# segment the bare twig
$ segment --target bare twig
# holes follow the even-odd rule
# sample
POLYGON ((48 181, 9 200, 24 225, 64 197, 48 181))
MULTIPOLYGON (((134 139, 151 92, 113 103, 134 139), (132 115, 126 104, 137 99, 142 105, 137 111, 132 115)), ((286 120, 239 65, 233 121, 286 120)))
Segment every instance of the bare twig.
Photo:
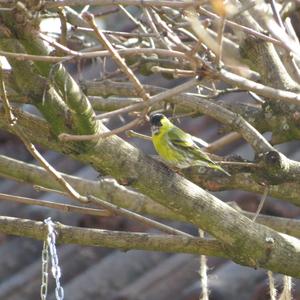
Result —
POLYGON ((220 66, 221 64, 222 59, 223 45, 223 37, 225 28, 226 20, 226 14, 222 15, 219 21, 218 30, 217 42, 219 46, 219 49, 217 53, 215 54, 217 55, 216 57, 217 65, 220 66))
MULTIPOLYGON (((122 71, 126 74, 129 79, 133 84, 137 92, 145 102, 149 102, 148 101, 150 97, 139 80, 121 57, 115 50, 111 44, 102 32, 98 29, 93 16, 87 12, 83 14, 83 17, 88 23, 91 26, 100 42, 106 47, 112 56, 112 57, 118 65, 122 71)), ((148 111, 148 106, 146 106, 140 117, 130 122, 123 126, 112 131, 101 134, 80 136, 76 136, 63 133, 59 137, 60 139, 65 141, 76 140, 78 141, 95 139, 107 137, 111 135, 120 133, 133 128, 140 123, 143 122, 145 116, 148 111)))
MULTIPOLYGON (((141 29, 144 34, 147 34, 148 32, 147 28, 144 26, 142 22, 138 20, 122 5, 118 5, 118 6, 121 10, 135 25, 141 29)), ((153 40, 150 36, 149 39, 149 40, 151 48, 155 48, 155 45, 153 40)), ((156 38, 158 38, 160 37, 156 35, 158 34, 154 34, 156 38)))
MULTIPOLYGON (((48 43, 48 44, 57 49, 61 52, 68 54, 70 57, 73 56, 75 57, 80 56, 78 57, 82 56, 83 53, 69 49, 65 44, 60 43, 44 34, 40 32, 38 34, 40 38, 48 43)), ((59 58, 62 59, 63 59, 63 57, 59 58)))
POLYGON ((85 207, 66 204, 43 200, 35 199, 24 197, 11 195, 0 193, 0 200, 8 201, 12 201, 24 204, 39 206, 46 207, 59 210, 66 212, 73 212, 83 214, 98 216, 104 217, 108 217, 113 215, 110 211, 106 210, 102 210, 98 209, 85 207))
POLYGON ((158 66, 155 66, 151 68, 151 71, 154 73, 161 73, 172 74, 175 78, 182 77, 193 77, 196 75, 195 71, 191 70, 175 69, 166 68, 158 66))
MULTIPOLYGON (((198 84, 198 79, 194 78, 187 82, 176 87, 172 89, 166 90, 157 95, 151 97, 149 100, 126 107, 110 112, 102 114, 96 118, 100 119, 106 118, 111 116, 144 108, 147 108, 154 104, 158 103, 168 97, 175 95, 193 87, 198 84)), ((81 141, 96 140, 100 138, 105 138, 113 134, 117 134, 125 131, 131 129, 136 126, 141 122, 141 118, 137 118, 132 121, 121 127, 108 132, 92 135, 72 135, 64 133, 59 135, 59 139, 65 141, 81 141)))
POLYGON ((252 168, 260 168, 261 166, 259 164, 250 162, 246 162, 230 161, 218 161, 218 164, 222 165, 231 166, 243 167, 252 168))
POLYGON ((0 89, 3 102, 4 110, 5 110, 5 114, 7 118, 10 125, 10 126, 14 126, 16 121, 16 119, 14 115, 13 114, 11 106, 9 102, 5 85, 3 75, 3 71, 1 63, 0 64, 0 89))
POLYGON ((269 2, 271 6, 273 14, 274 17, 277 23, 279 24, 281 28, 285 29, 284 25, 281 18, 280 14, 277 8, 276 4, 274 0, 269 0, 269 2))
POLYGON ((97 140, 101 138, 106 138, 115 134, 118 134, 126 131, 131 129, 135 127, 140 123, 142 122, 140 118, 137 118, 132 121, 118 128, 103 133, 90 135, 74 135, 63 133, 62 133, 57 137, 62 141, 86 141, 97 140))
POLYGON ((260 202, 257 209, 255 214, 252 220, 254 221, 252 222, 255 222, 262 209, 266 199, 269 192, 269 188, 267 185, 262 196, 261 197, 260 202))
POLYGON ((110 117, 114 115, 126 113, 137 110, 139 110, 143 108, 152 106, 155 104, 157 104, 165 99, 181 93, 192 88, 196 86, 199 82, 197 78, 194 78, 182 84, 170 89, 167 89, 156 95, 150 97, 149 101, 137 103, 114 111, 102 114, 96 117, 99 119, 110 117))
MULTIPOLYGON (((149 11, 149 9, 144 7, 143 9, 144 15, 146 19, 148 22, 149 26, 151 29, 153 33, 155 33, 157 39, 159 39, 159 41, 164 41, 161 38, 160 34, 153 21, 151 15, 149 11)), ((150 38, 151 48, 155 48, 155 44, 152 38, 151 40, 150 38)), ((168 47, 168 45, 162 42, 167 48, 168 49, 170 49, 170 47, 168 47)))
MULTIPOLYGON (((156 34, 152 33, 134 32, 126 32, 106 30, 102 30, 103 33, 107 35, 114 35, 124 37, 130 37, 147 38, 156 38, 156 34)), ((72 31, 93 32, 94 34, 94 30, 90 28, 80 27, 76 27, 72 28, 72 31)), ((96 14, 95 15, 96 17, 96 14)))
POLYGON ((273 272, 269 270, 267 271, 269 283, 270 299, 272 300, 276 300, 277 294, 277 290, 275 285, 275 281, 274 279, 273 272))
POLYGON ((243 90, 251 91, 261 96, 266 97, 266 100, 271 101, 271 100, 276 101, 280 100, 289 103, 293 104, 300 105, 300 96, 298 93, 294 93, 289 91, 273 88, 253 81, 240 76, 222 69, 219 73, 219 78, 227 83, 238 87, 243 90))
MULTIPOLYGON (((157 0, 64 0, 57 3, 48 1, 44 3, 45 8, 52 8, 66 6, 80 6, 88 4, 92 6, 96 5, 100 6, 117 5, 127 5, 147 7, 155 6, 159 7, 164 6, 175 8, 185 8, 196 5, 194 4, 196 3, 192 0, 179 1, 157 0)), ((197 1, 197 4, 200 5, 202 1, 197 1)))
POLYGON ((84 19, 91 27, 94 31, 101 44, 106 48, 107 48, 111 55, 114 60, 120 68, 127 76, 128 78, 133 84, 138 93, 145 102, 149 99, 149 94, 146 93, 144 88, 143 86, 135 75, 118 53, 115 50, 111 44, 105 36, 103 32, 99 30, 95 22, 94 17, 92 14, 85 12, 82 16, 84 19))
MULTIPOLYGON (((249 34, 259 38, 261 39, 283 47, 285 47, 285 45, 280 41, 274 38, 262 33, 255 30, 251 28, 241 25, 229 20, 225 20, 225 24, 230 27, 236 29, 243 31, 249 34)), ((217 20, 218 21, 221 17, 216 14, 213 13, 204 8, 205 7, 199 6, 201 7, 198 7, 199 12, 212 18, 217 20)))
POLYGON ((120 215, 126 216, 128 218, 146 225, 148 225, 158 229, 163 232, 165 232, 171 234, 189 236, 192 236, 182 231, 178 230, 166 225, 135 213, 123 208, 121 208, 115 205, 104 201, 100 199, 93 196, 88 196, 88 198, 92 201, 117 214, 120 215))
POLYGON ((67 22, 66 15, 64 11, 64 9, 59 7, 57 11, 58 11, 59 19, 60 17, 61 28, 60 43, 65 46, 66 44, 67 46, 67 22))
POLYGON ((60 173, 56 171, 38 151, 33 144, 32 144, 25 138, 23 134, 19 132, 18 131, 17 134, 24 144, 27 149, 38 162, 58 181, 64 188, 71 197, 74 198, 79 201, 84 203, 88 202, 84 197, 80 196, 80 195, 69 183, 64 180, 60 173))
POLYGON ((20 61, 26 60, 35 61, 53 62, 61 62, 61 61, 73 58, 74 57, 64 57, 50 56, 34 55, 23 53, 16 53, 4 51, 0 50, 0 54, 1 56, 10 57, 20 61))
MULTIPOLYGON (((87 52, 77 52, 67 48, 62 45, 49 39, 47 41, 50 45, 50 43, 57 48, 62 50, 71 55, 65 56, 55 56, 35 55, 23 53, 17 53, 4 51, 0 50, 0 56, 10 57, 20 61, 35 61, 54 62, 52 63, 67 61, 76 58, 84 58, 105 57, 110 55, 109 51, 105 50, 101 51, 87 52)), ((142 54, 151 54, 155 53, 162 56, 169 57, 177 57, 181 58, 186 59, 186 55, 184 53, 177 51, 165 49, 140 48, 139 48, 135 48, 131 49, 121 49, 115 50, 121 55, 132 56, 142 54)))
POLYGON ((281 295, 279 296, 279 300, 292 300, 292 277, 285 275, 283 275, 283 289, 281 295))
POLYGON ((239 133, 235 132, 232 132, 222 137, 210 144, 206 147, 206 151, 209 152, 213 153, 223 148, 228 145, 241 139, 241 135, 239 133))
MULTIPOLYGON (((199 272, 200 276, 201 289, 202 293, 200 295, 199 300, 209 300, 208 278, 207 271, 208 273, 207 259, 208 258, 204 255, 200 255, 200 268, 199 272)), ((205 233, 203 230, 199 229, 198 230, 200 239, 201 238, 205 238, 205 233)))
POLYGON ((132 130, 128 130, 127 132, 126 130, 126 135, 129 137, 134 138, 138 138, 149 141, 152 141, 152 138, 149 136, 135 132, 132 130))

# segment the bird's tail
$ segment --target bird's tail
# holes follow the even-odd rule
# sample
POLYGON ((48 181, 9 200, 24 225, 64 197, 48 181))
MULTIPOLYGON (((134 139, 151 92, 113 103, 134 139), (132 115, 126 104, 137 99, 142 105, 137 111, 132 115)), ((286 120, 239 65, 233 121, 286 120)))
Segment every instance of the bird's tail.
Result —
POLYGON ((220 166, 215 164, 210 166, 212 167, 212 168, 221 172, 227 175, 227 176, 231 176, 231 174, 229 173, 220 166))

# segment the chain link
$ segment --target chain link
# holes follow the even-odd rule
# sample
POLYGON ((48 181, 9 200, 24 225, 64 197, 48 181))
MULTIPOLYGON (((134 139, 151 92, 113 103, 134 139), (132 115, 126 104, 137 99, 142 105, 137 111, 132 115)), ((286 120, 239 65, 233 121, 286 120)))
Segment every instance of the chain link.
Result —
POLYGON ((51 267, 51 271, 56 283, 55 294, 57 300, 63 300, 64 296, 64 291, 60 283, 61 274, 56 247, 56 236, 55 225, 50 218, 48 218, 43 221, 47 225, 48 233, 46 241, 44 242, 42 254, 42 274, 41 297, 42 300, 46 300, 48 283, 48 269, 49 253, 50 251, 51 267))
POLYGON ((41 299, 42 300, 46 300, 47 295, 48 279, 48 247, 46 242, 43 243, 42 258, 42 282, 40 291, 41 299))

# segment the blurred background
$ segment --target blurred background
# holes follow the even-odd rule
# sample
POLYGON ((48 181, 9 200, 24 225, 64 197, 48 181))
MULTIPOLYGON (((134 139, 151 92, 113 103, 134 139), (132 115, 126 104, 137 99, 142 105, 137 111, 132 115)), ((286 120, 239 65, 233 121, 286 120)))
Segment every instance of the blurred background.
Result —
MULTIPOLYGON (((75 245, 59 245, 58 250, 59 261, 62 269, 62 283, 65 293, 65 299, 80 300, 102 299, 109 300, 197 300, 201 292, 199 269, 199 257, 193 255, 138 251, 125 252, 103 248, 84 247, 75 245)), ((42 242, 24 238, 0 235, 0 300, 27 300, 39 298, 41 282, 41 260, 42 242)), ((267 274, 265 270, 246 268, 224 259, 208 257, 208 278, 211 300, 230 300, 234 299, 247 300, 260 300, 269 299, 267 274)), ((41 221, 51 216, 53 220, 69 225, 126 231, 155 231, 151 229, 122 217, 95 217, 63 212, 35 206, 27 206, 10 202, 0 201, 0 215, 32 219, 41 221)), ((65 65, 78 82, 106 79, 117 70, 111 60, 98 58, 66 63, 65 65)), ((209 143, 215 141, 226 133, 220 124, 205 116, 195 118, 180 116, 173 121, 179 126, 193 135, 200 137, 209 143)), ((92 168, 57 153, 40 149, 47 160, 59 171, 76 176, 97 181, 101 175, 92 168)), ((55 194, 38 191, 28 185, 3 178, 0 181, 0 192, 10 194, 58 202, 71 203, 69 200, 55 194)), ((135 25, 120 11, 111 14, 114 8, 93 8, 93 12, 97 18, 98 26, 104 29, 131 32, 135 25)), ((0 130, 0 154, 23 161, 36 164, 17 137, 0 130)), ((255 212, 261 196, 236 190, 214 193, 223 201, 235 201, 245 210, 255 212)), ((300 208, 287 203, 268 197, 262 210, 263 214, 293 218, 300 218, 300 208)), ((237 140, 219 151, 219 155, 237 154, 250 161, 255 155, 251 148, 241 140, 237 140)), ((169 88, 183 82, 182 79, 170 80, 158 74, 138 76, 143 83, 169 88)), ((299 142, 292 142, 276 146, 279 150, 290 158, 300 160, 299 142)), ((74 27, 68 38, 70 48, 75 49, 84 43, 93 46, 93 41, 81 36, 80 31, 74 27)), ((236 101, 255 104, 254 100, 246 93, 230 93, 217 99, 230 103, 236 101)), ((55 38, 61 27, 57 19, 49 18, 42 23, 41 30, 55 38)), ((155 154, 151 142, 135 138, 128 138, 124 133, 121 137, 151 155, 155 154)), ((116 116, 103 121, 110 129, 119 127, 130 120, 131 116, 116 116)), ((199 230, 188 224, 164 222, 197 236, 199 230)), ((293 280, 293 299, 300 299, 300 287, 299 280, 293 280)), ((49 276, 49 299, 55 299, 54 291, 55 281, 49 276)), ((150 136, 149 125, 146 124, 135 130, 150 136)), ((275 275, 278 290, 282 289, 282 275, 275 275)), ((32 113, 37 113, 32 106, 26 104, 21 106, 32 113)), ((135 8, 127 9, 134 15, 139 15, 139 11, 135 8)), ((294 15, 294 22, 299 21, 298 15, 294 15)))

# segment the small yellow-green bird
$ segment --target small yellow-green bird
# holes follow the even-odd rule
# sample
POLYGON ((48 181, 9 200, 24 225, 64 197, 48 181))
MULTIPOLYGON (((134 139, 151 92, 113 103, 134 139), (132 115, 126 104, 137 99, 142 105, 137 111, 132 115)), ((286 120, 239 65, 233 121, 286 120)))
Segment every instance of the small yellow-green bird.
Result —
POLYGON ((232 176, 215 162, 210 159, 208 155, 201 150, 193 140, 192 136, 174 125, 167 117, 159 113, 151 115, 150 120, 153 144, 157 152, 161 158, 171 165, 178 168, 186 168, 192 166, 201 166, 214 169, 222 172, 229 176, 232 176))

